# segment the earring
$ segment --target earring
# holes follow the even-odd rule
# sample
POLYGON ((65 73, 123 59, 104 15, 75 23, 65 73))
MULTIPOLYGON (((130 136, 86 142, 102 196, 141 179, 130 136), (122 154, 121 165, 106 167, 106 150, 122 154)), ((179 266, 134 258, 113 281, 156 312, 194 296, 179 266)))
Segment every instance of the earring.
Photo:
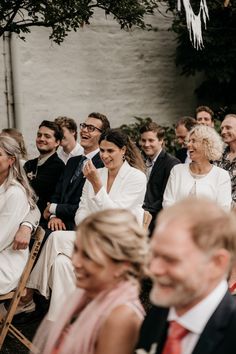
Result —
POLYGON ((125 155, 124 153, 122 157, 123 161, 125 161, 125 155))

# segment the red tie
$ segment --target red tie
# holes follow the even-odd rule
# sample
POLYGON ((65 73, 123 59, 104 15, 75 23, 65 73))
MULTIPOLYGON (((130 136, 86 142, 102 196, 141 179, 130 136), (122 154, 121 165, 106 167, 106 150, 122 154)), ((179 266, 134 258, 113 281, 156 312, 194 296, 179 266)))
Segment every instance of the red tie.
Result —
POLYGON ((181 325, 175 321, 171 321, 169 327, 169 329, 168 336, 163 349, 162 354, 181 354, 181 341, 182 339, 189 331, 186 329, 181 325))

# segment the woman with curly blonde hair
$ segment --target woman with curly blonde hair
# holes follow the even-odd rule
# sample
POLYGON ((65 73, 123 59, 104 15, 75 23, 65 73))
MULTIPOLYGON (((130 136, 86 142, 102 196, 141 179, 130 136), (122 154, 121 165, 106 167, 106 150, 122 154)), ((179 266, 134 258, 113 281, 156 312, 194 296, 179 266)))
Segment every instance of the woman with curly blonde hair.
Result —
POLYGON ((42 324, 35 339, 35 344, 41 354, 61 354, 65 353, 76 354, 132 354, 136 343, 144 312, 139 299, 139 281, 144 275, 148 252, 148 242, 146 233, 142 227, 138 225, 136 218, 130 211, 123 209, 109 209, 88 215, 79 225, 77 229, 72 260, 77 288, 67 300, 66 305, 61 307, 62 311, 58 315, 56 321, 52 323, 46 319, 42 324))
POLYGON ((230 209, 232 200, 231 193, 231 182, 228 172, 214 165, 212 162, 219 159, 221 157, 223 150, 223 143, 220 136, 213 128, 202 125, 197 125, 189 132, 189 140, 187 146, 191 162, 188 164, 180 164, 173 167, 164 193, 163 202, 163 207, 166 207, 190 195, 196 196, 197 197, 204 196, 215 201, 225 209, 230 209))

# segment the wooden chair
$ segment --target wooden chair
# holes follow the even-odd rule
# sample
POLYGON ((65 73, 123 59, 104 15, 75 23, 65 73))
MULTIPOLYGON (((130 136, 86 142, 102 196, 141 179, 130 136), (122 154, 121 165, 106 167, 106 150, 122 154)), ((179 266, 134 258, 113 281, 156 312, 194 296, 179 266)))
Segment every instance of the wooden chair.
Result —
POLYGON ((34 353, 38 352, 36 348, 33 345, 16 327, 12 325, 12 320, 16 311, 17 307, 22 296, 24 296, 26 284, 33 266, 40 248, 45 232, 42 227, 38 226, 36 230, 35 234, 33 235, 34 241, 29 257, 16 289, 6 294, 0 296, 0 301, 3 302, 7 300, 11 299, 11 301, 7 311, 6 315, 2 316, 0 312, 0 352, 3 345, 5 339, 8 333, 8 331, 12 334, 24 345, 28 348, 34 353))
POLYGON ((143 222, 143 226, 145 230, 148 230, 148 228, 152 219, 152 215, 146 210, 144 211, 143 222))

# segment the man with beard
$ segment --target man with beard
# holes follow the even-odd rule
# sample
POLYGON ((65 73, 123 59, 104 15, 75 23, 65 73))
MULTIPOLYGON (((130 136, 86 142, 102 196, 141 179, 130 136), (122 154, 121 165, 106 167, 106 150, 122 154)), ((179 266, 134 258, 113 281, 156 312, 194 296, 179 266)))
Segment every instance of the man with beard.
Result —
POLYGON ((144 321, 141 331, 136 353, 169 354, 175 353, 182 354, 235 354, 236 308, 235 300, 228 290, 227 279, 236 255, 236 223, 235 214, 226 212, 210 200, 190 198, 177 203, 164 210, 159 214, 151 243, 151 255, 149 267, 153 282, 153 287, 150 295, 152 303, 156 305, 152 308, 144 321))
POLYGON ((60 127, 54 122, 44 120, 40 125, 38 129, 36 140, 36 146, 40 154, 37 158, 27 161, 24 166, 26 173, 31 185, 38 197, 37 205, 42 215, 47 203, 50 199, 55 190, 55 187, 60 177, 64 170, 65 166, 61 159, 57 155, 56 151, 63 137, 63 133, 60 127))

